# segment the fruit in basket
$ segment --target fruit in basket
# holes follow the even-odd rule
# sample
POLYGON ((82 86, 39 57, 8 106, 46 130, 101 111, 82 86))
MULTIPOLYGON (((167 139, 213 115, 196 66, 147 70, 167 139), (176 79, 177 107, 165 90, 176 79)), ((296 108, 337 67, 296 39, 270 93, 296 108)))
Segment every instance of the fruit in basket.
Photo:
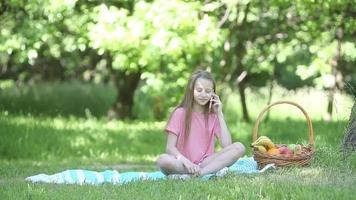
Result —
POLYGON ((278 149, 280 153, 281 154, 288 155, 292 155, 293 153, 293 151, 289 149, 289 148, 285 146, 282 146, 278 148, 278 149))
POLYGON ((267 149, 265 150, 268 150, 272 148, 276 148, 273 142, 266 136, 260 136, 256 141, 251 144, 253 146, 263 146, 267 149))
POLYGON ((302 146, 299 144, 297 144, 294 149, 294 154, 301 154, 302 150, 302 146))
POLYGON ((294 144, 288 144, 287 147, 293 151, 294 151, 294 149, 296 145, 294 144))
POLYGON ((302 150, 302 146, 299 144, 290 144, 289 143, 288 148, 292 150, 294 154, 300 154, 302 150))
POLYGON ((267 137, 265 136, 260 136, 259 138, 254 141, 251 145, 252 146, 258 145, 258 142, 262 139, 267 137))
POLYGON ((253 147, 259 151, 259 152, 263 153, 267 152, 267 149, 263 146, 257 145, 253 147))
POLYGON ((275 155, 280 154, 279 149, 274 147, 269 149, 268 149, 267 153, 270 155, 275 155))

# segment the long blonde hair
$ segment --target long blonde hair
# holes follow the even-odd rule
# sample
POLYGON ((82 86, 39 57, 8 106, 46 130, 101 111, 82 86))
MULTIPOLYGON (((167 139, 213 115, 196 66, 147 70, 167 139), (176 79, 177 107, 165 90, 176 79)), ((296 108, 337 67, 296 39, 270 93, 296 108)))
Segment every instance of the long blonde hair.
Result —
MULTIPOLYGON (((180 107, 185 108, 184 136, 185 142, 189 136, 191 127, 192 112, 194 100, 194 87, 197 79, 202 78, 211 81, 213 85, 213 90, 215 94, 216 86, 216 84, 214 79, 213 78, 211 73, 207 71, 203 70, 198 70, 194 72, 190 78, 186 88, 184 96, 181 102, 177 108, 176 109, 180 107)), ((206 127, 208 126, 209 106, 207 103, 204 108, 204 114, 206 123, 206 127)), ((207 130, 208 132, 208 127, 207 130)))

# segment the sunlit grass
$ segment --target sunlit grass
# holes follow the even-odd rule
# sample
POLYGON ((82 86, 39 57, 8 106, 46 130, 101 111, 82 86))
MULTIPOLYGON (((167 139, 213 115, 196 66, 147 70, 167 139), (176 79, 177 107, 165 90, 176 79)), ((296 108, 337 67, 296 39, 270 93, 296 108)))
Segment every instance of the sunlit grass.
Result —
MULTIPOLYGON (((309 199, 317 197, 321 199, 352 199, 356 176, 356 154, 345 155, 340 151, 341 143, 349 114, 347 109, 341 113, 340 109, 335 109, 335 114, 333 120, 327 123, 322 120, 326 109, 326 102, 318 104, 313 103, 314 95, 321 95, 317 92, 306 95, 297 93, 288 95, 305 108, 312 118, 316 151, 310 165, 305 168, 287 168, 256 175, 229 175, 225 178, 206 181, 195 179, 187 181, 154 181, 138 182, 120 186, 107 185, 99 186, 77 186, 42 184, 29 184, 24 181, 25 177, 40 173, 56 173, 64 170, 77 168, 101 171, 107 169, 114 169, 120 172, 129 171, 154 171, 158 170, 154 163, 158 156, 164 151, 166 138, 163 131, 166 121, 131 121, 109 120, 100 115, 73 115, 69 112, 60 114, 45 112, 45 114, 20 111, 0 102, 0 177, 0 199, 54 198, 65 199, 76 199, 80 198, 99 199, 160 199, 165 198, 180 199, 309 199), (164 197, 157 191, 165 191, 164 197), (297 100, 302 97, 309 97, 304 100, 297 100)), ((299 110, 286 105, 272 111, 268 122, 261 122, 258 134, 268 136, 276 143, 308 143, 308 131, 305 119, 299 110)), ((265 98, 259 94, 249 93, 249 109, 252 121, 248 123, 241 120, 240 106, 238 102, 238 96, 234 94, 228 98, 224 108, 228 124, 234 140, 242 142, 246 147, 246 155, 253 156, 249 145, 252 141, 252 132, 256 116, 266 104, 265 98)), ((335 100, 335 106, 347 108, 352 103, 346 95, 341 97, 347 100, 335 100)), ((77 97, 78 101, 71 102, 72 107, 79 107, 83 97, 77 97)), ((277 92, 273 100, 282 100, 282 94, 277 92)), ((96 104, 86 106, 91 110, 95 110, 96 104)), ((28 104, 24 101, 21 109, 27 105, 31 106, 31 100, 28 104)), ((62 107, 70 103, 64 99, 62 107)), ((58 98, 64 98, 55 95, 55 90, 51 93, 58 98)), ((39 110, 47 108, 44 104, 39 110)), ((67 91, 63 85, 63 94, 67 91)), ((42 106, 39 99, 37 106, 42 106)), ((69 93, 74 90, 68 89, 69 93)))
POLYGON ((33 159, 37 160, 50 159, 90 159, 117 162, 153 162, 156 155, 163 151, 164 136, 163 131, 164 122, 133 122, 109 121, 102 119, 96 119, 92 118, 88 119, 82 118, 45 117, 23 116, 4 114, 4 111, 0 116, 0 125, 2 130, 1 139, 3 142, 0 147, 3 158, 12 159, 33 159))
POLYGON ((111 185, 93 186, 86 185, 82 186, 43 184, 29 184, 16 180, 9 181, 7 185, 3 185, 2 197, 7 197, 19 199, 32 198, 51 198, 55 197, 59 198, 112 199, 168 199, 267 199, 313 199, 317 196, 320 199, 352 199, 355 182, 355 177, 345 173, 337 173, 337 177, 332 171, 324 171, 320 169, 313 169, 303 173, 306 169, 288 169, 257 175, 242 175, 238 176, 230 175, 226 177, 205 181, 195 179, 184 181, 167 180, 163 181, 149 181, 139 182, 118 186, 111 185), (14 187, 23 192, 14 192, 14 187), (161 195, 164 190, 164 197, 161 195))
MULTIPOLYGON (((144 162, 153 163, 157 156, 164 151, 165 141, 165 135, 163 130, 166 122, 146 122, 132 121, 128 122, 118 121, 108 121, 104 119, 97 119, 93 118, 87 119, 83 118, 45 117, 23 116, 8 114, 0 113, 0 122, 2 133, 0 137, 3 142, 0 147, 3 158, 12 159, 33 159, 37 160, 54 159, 92 159, 105 161, 112 160, 118 162, 144 162)), ((277 143, 289 144, 290 143, 308 143, 309 139, 309 133, 305 121, 301 120, 277 120, 273 119, 266 123, 261 124, 258 135, 267 135, 277 143)), ((327 123, 320 121, 314 121, 314 139, 316 147, 320 148, 333 146, 337 149, 339 148, 343 137, 343 132, 346 125, 346 121, 342 121, 327 123)), ((247 147, 252 141, 252 136, 253 124, 240 121, 229 125, 234 141, 242 141, 247 147)), ((247 153, 252 153, 248 147, 247 153)))

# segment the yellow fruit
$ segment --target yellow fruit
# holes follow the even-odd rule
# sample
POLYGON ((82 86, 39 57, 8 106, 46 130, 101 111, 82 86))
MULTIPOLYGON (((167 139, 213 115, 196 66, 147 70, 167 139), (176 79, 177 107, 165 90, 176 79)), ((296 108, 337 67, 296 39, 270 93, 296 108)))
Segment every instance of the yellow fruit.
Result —
POLYGON ((265 139, 270 139, 268 137, 264 136, 260 136, 259 138, 254 141, 251 145, 254 146, 258 144, 260 140, 265 139))
POLYGON ((253 147, 256 148, 259 152, 263 153, 267 152, 266 148, 263 146, 257 146, 259 145, 253 147))
POLYGON ((253 144, 252 142, 252 146, 264 146, 267 150, 271 148, 275 148, 275 146, 273 142, 267 137, 266 136, 263 136, 259 137, 253 144))
POLYGON ((275 148, 272 148, 268 149, 267 153, 270 155, 275 155, 280 154, 279 149, 275 148))

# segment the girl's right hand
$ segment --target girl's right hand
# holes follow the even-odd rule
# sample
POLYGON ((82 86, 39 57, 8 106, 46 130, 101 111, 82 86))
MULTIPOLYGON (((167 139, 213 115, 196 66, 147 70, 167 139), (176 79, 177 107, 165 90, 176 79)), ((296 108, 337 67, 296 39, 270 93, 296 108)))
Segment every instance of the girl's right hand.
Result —
POLYGON ((200 167, 197 165, 193 163, 189 160, 185 158, 181 160, 183 161, 182 162, 184 166, 188 171, 191 174, 199 174, 200 172, 200 167))

